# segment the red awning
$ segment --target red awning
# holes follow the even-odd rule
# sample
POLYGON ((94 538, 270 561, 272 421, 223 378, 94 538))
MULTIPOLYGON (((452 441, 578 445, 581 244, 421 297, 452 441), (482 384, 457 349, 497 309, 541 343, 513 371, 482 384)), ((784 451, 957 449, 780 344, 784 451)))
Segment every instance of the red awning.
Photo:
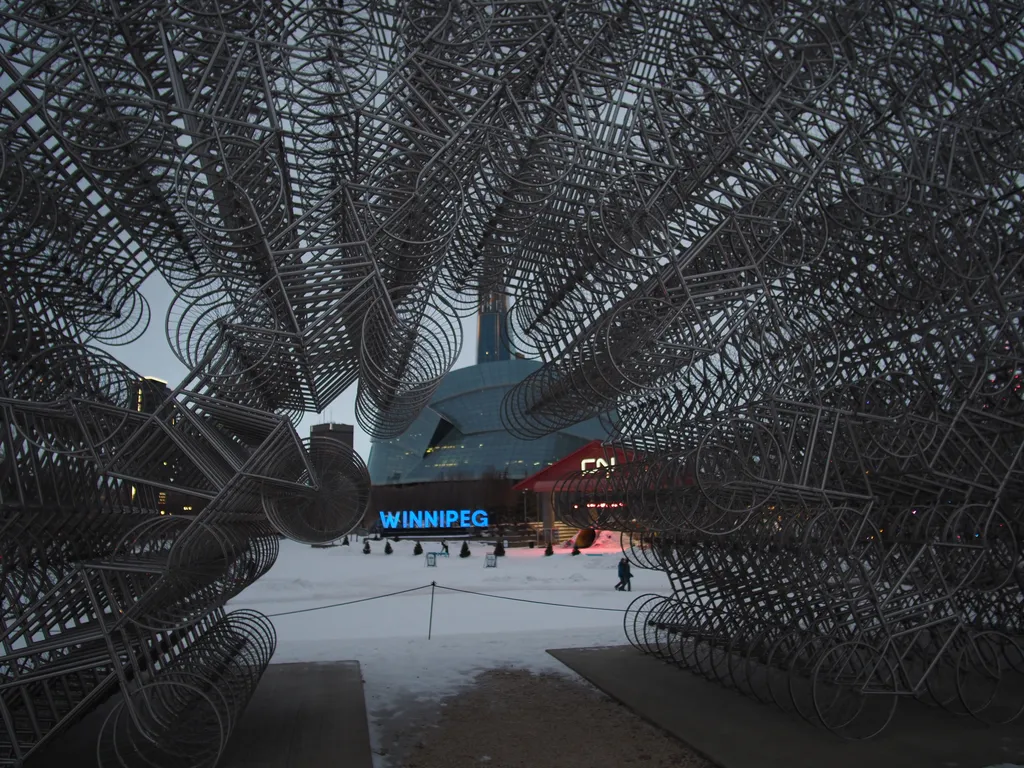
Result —
POLYGON ((514 486, 512 490, 540 492, 552 492, 560 480, 574 473, 589 469, 631 461, 634 457, 631 453, 605 446, 598 439, 587 444, 555 463, 526 478, 514 486))

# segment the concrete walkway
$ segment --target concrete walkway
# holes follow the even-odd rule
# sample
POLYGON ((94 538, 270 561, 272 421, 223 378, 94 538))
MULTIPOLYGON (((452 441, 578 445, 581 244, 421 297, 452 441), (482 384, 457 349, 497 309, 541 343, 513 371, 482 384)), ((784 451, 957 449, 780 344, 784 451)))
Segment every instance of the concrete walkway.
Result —
POLYGON ((372 768, 372 759, 360 666, 355 660, 329 663, 271 664, 263 676, 251 702, 231 737, 219 768, 358 768, 372 768))
MULTIPOLYGON (((329 663, 271 664, 261 678, 253 697, 232 734, 217 768, 372 768, 372 759, 360 666, 355 660, 329 663)), ((103 720, 120 697, 116 695, 27 762, 26 768, 96 768, 96 738, 103 720)))
POLYGON ((789 715, 628 647, 550 650, 551 655, 648 721, 669 732, 722 768, 982 768, 1004 764, 1024 764, 1024 722, 994 727, 927 707, 912 700, 900 701, 891 726, 871 741, 846 741, 809 724, 795 714, 789 715))

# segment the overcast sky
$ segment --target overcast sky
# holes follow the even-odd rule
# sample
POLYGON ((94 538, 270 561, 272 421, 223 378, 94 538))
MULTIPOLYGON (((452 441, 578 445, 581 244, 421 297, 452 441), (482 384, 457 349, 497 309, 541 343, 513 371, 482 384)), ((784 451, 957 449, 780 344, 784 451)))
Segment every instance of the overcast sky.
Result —
MULTIPOLYGON (((173 387, 180 383, 188 372, 171 351, 166 335, 166 312, 174 293, 158 273, 154 273, 143 285, 142 292, 150 304, 152 318, 146 333, 137 341, 123 347, 103 347, 141 375, 155 377, 166 381, 173 387)), ((355 424, 355 448, 365 461, 369 458, 370 438, 357 424, 354 411, 355 389, 354 384, 320 414, 306 413, 298 429, 300 436, 308 436, 309 428, 315 424, 329 422, 355 424)), ((475 363, 476 351, 477 319, 475 315, 462 321, 464 336, 461 353, 453 368, 462 368, 475 363)))

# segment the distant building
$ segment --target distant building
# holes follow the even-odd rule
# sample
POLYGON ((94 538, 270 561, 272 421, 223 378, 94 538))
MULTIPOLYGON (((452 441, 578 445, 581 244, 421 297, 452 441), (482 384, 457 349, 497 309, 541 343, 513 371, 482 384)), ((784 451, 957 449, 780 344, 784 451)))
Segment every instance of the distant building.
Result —
POLYGON ((502 399, 511 388, 542 365, 536 360, 511 359, 499 362, 480 364, 450 372, 441 383, 428 406, 404 434, 396 438, 372 442, 368 465, 373 484, 385 486, 477 480, 497 478, 513 482, 524 479, 605 434, 598 420, 594 419, 535 440, 523 440, 506 432, 500 417, 502 399))
MULTIPOLYGON (((187 473, 177 466, 174 458, 169 456, 165 459, 160 459, 149 476, 153 487, 145 489, 146 497, 152 496, 161 515, 195 515, 207 507, 209 499, 183 492, 175 487, 176 479, 179 483, 187 473)), ((171 396, 171 390, 164 381, 150 377, 138 379, 136 391, 136 410, 145 413, 158 413, 161 406, 171 396)), ((328 435, 354 448, 354 425, 328 423, 311 426, 310 435, 328 435)), ((147 498, 146 505, 151 503, 147 498)))
POLYGON ((324 424, 313 425, 310 429, 310 436, 326 436, 339 441, 343 443, 354 450, 354 426, 345 424, 326 423, 324 424))
MULTIPOLYGON (((185 472, 183 467, 178 466, 174 456, 158 457, 158 463, 147 476, 153 487, 150 492, 155 498, 157 508, 160 514, 195 515, 208 505, 208 499, 183 492, 175 487, 176 480, 180 482, 185 472)), ((165 381, 152 377, 145 377, 138 380, 136 394, 136 410, 143 413, 156 414, 171 395, 172 391, 165 381)))
POLYGON ((136 393, 136 410, 145 413, 155 413, 158 407, 170 396, 171 392, 165 381, 151 377, 146 377, 138 379, 136 393))
MULTIPOLYGON (((559 524, 556 497, 566 489, 560 483, 570 477, 574 478, 573 487, 578 490, 590 489, 594 490, 601 487, 597 480, 602 475, 594 474, 594 480, 579 476, 584 473, 599 473, 602 468, 628 463, 635 460, 635 454, 618 449, 605 446, 598 440, 594 440, 556 462, 516 484, 512 490, 535 493, 540 502, 541 518, 544 529, 555 529, 559 524)), ((578 503, 573 504, 573 517, 577 520, 588 518, 596 525, 601 517, 599 502, 583 502, 587 507, 581 510, 578 503)))
POLYGON ((478 319, 477 364, 505 361, 511 359, 510 349, 506 335, 507 331, 507 305, 505 296, 491 293, 484 296, 481 301, 478 319))
POLYGON ((486 509, 493 523, 542 523, 542 503, 536 494, 512 490, 515 484, 596 440, 605 439, 606 432, 597 418, 534 440, 522 440, 507 432, 500 418, 502 399, 511 388, 541 367, 541 363, 510 354, 504 335, 507 315, 503 297, 487 296, 481 302, 476 365, 450 372, 441 383, 427 407, 405 433, 394 439, 372 441, 368 464, 373 486, 367 525, 373 527, 381 511, 433 509, 486 509))

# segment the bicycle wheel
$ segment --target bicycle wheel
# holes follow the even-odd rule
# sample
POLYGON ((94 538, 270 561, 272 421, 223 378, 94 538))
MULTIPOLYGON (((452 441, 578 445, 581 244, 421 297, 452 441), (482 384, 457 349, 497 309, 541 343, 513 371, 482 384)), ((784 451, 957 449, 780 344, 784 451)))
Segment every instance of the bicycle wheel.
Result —
MULTIPOLYGON (((952 643, 943 650, 924 680, 924 688, 918 695, 918 699, 927 704, 934 704, 954 714, 963 715, 968 713, 960 699, 957 682, 961 646, 956 643, 963 640, 963 635, 954 638, 952 643)), ((924 665, 931 663, 942 646, 946 643, 948 636, 934 630, 928 643, 922 653, 920 663, 924 665)))
POLYGON ((803 630, 792 630, 781 634, 769 651, 767 658, 767 664, 769 668, 768 681, 768 688, 771 700, 779 709, 785 712, 793 712, 792 698, 789 689, 789 681, 790 661, 807 639, 807 632, 803 630))
POLYGON ((645 636, 647 652, 664 661, 671 661, 674 657, 673 645, 678 642, 678 632, 676 628, 680 622, 680 614, 685 608, 681 605, 666 599, 652 615, 645 628, 645 636))
POLYGON ((657 609, 667 599, 662 596, 653 594, 647 594, 639 596, 631 602, 624 613, 623 622, 623 629, 629 643, 639 650, 647 652, 644 640, 644 628, 657 609))
POLYGON ((753 641, 748 648, 744 662, 744 673, 749 685, 751 693, 756 700, 763 704, 769 705, 774 703, 771 691, 771 677, 774 672, 768 663, 768 656, 775 643, 786 629, 780 625, 770 625, 761 632, 753 641))
POLYGON ((832 647, 821 654, 812 671, 814 708, 820 723, 826 728, 844 739, 861 740, 872 738, 886 728, 891 721, 898 703, 896 674, 891 662, 874 648, 864 643, 849 641, 832 647))
POLYGON ((747 669, 746 662, 748 651, 764 629, 758 621, 749 618, 740 623, 740 627, 730 639, 726 649, 725 673, 728 681, 727 685, 734 688, 747 695, 754 695, 747 677, 747 669))
POLYGON ((789 660, 788 689, 792 707, 804 720, 816 726, 819 722, 814 703, 812 674, 817 662, 836 642, 832 639, 818 635, 811 635, 794 651, 789 660))
POLYGON ((992 631, 979 633, 969 638, 960 652, 957 665, 957 689, 961 703, 973 717, 990 724, 1005 724, 1018 718, 1024 711, 1024 654, 1019 643, 1003 633, 992 631))

